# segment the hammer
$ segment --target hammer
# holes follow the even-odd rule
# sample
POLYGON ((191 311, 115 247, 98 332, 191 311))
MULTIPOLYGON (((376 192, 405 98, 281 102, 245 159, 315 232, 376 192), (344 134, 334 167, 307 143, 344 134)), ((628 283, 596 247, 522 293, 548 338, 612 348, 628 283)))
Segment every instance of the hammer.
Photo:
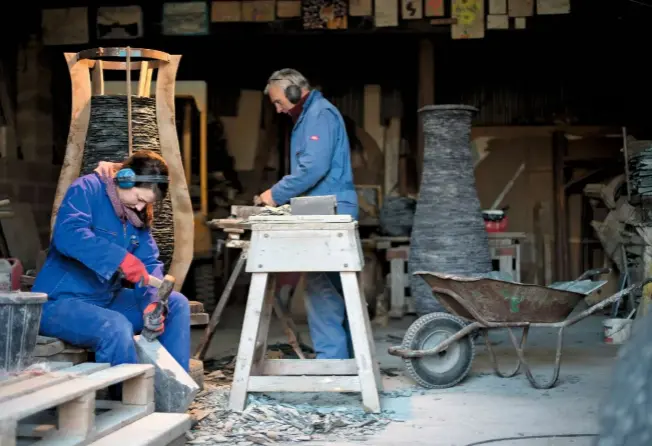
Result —
MULTIPOLYGON (((175 278, 170 275, 166 275, 162 281, 156 277, 149 275, 149 285, 158 289, 157 294, 158 302, 154 311, 147 316, 153 321, 157 320, 167 313, 168 309, 168 300, 170 295, 173 290, 175 283, 175 278)), ((157 333, 144 327, 141 334, 145 338, 150 342, 156 339, 159 333, 157 333)))

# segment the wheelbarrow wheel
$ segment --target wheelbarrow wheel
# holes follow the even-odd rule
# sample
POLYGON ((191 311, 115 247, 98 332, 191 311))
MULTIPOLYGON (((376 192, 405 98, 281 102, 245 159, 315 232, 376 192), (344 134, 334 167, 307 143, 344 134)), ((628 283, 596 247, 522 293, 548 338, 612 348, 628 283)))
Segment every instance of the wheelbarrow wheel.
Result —
MULTIPOLYGON (((471 368, 475 352, 475 346, 470 336, 465 337, 453 343, 443 351, 435 355, 418 358, 408 358, 404 360, 406 371, 420 386, 432 389, 440 389, 454 386, 463 380, 468 374, 471 368)), ((402 347, 411 350, 425 350, 434 348, 466 326, 465 322, 456 316, 446 313, 430 313, 419 318, 410 326, 403 339, 402 347)))

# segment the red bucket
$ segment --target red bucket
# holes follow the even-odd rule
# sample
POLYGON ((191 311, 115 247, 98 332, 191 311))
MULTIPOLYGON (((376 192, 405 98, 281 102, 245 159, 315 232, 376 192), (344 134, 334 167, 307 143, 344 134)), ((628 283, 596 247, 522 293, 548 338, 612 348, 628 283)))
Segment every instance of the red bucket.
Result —
POLYGON ((502 232, 507 231, 508 225, 508 218, 504 210, 486 210, 482 212, 485 225, 486 231, 491 233, 502 232))

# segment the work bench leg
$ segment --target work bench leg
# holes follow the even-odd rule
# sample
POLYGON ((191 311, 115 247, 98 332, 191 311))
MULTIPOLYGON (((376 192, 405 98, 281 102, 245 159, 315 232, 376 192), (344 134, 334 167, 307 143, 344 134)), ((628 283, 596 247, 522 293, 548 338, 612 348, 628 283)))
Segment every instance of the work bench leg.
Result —
POLYGON ((259 326, 256 341, 253 366, 252 369, 251 374, 256 375, 261 375, 266 358, 268 337, 269 329, 272 317, 274 298, 275 300, 275 286, 276 278, 275 274, 271 274, 271 280, 268 279, 265 289, 265 298, 260 316, 259 326))
POLYGON ((363 404, 366 410, 376 413, 381 411, 378 391, 382 385, 380 379, 380 370, 375 358, 375 350, 372 331, 367 310, 360 292, 355 272, 341 272, 342 286, 351 333, 355 359, 358 367, 358 374, 360 381, 363 404))
POLYGON ((251 373, 254 360, 259 329, 259 324, 265 301, 268 275, 267 273, 252 273, 245 314, 236 360, 233 383, 230 394, 229 409, 235 411, 243 411, 246 405, 248 381, 251 373))

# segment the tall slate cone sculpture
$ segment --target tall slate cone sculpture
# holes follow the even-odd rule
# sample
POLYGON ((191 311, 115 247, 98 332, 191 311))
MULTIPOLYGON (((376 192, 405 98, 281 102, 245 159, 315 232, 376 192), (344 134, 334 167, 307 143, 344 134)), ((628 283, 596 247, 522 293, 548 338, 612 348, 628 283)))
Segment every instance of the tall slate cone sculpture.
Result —
POLYGON ((470 276, 490 272, 492 268, 487 236, 475 185, 474 171, 470 143, 471 123, 473 115, 477 112, 476 108, 463 105, 433 105, 419 109, 424 131, 424 160, 423 171, 411 238, 409 265, 411 293, 418 316, 439 311, 446 311, 439 303, 424 280, 411 274, 417 270, 470 276))

